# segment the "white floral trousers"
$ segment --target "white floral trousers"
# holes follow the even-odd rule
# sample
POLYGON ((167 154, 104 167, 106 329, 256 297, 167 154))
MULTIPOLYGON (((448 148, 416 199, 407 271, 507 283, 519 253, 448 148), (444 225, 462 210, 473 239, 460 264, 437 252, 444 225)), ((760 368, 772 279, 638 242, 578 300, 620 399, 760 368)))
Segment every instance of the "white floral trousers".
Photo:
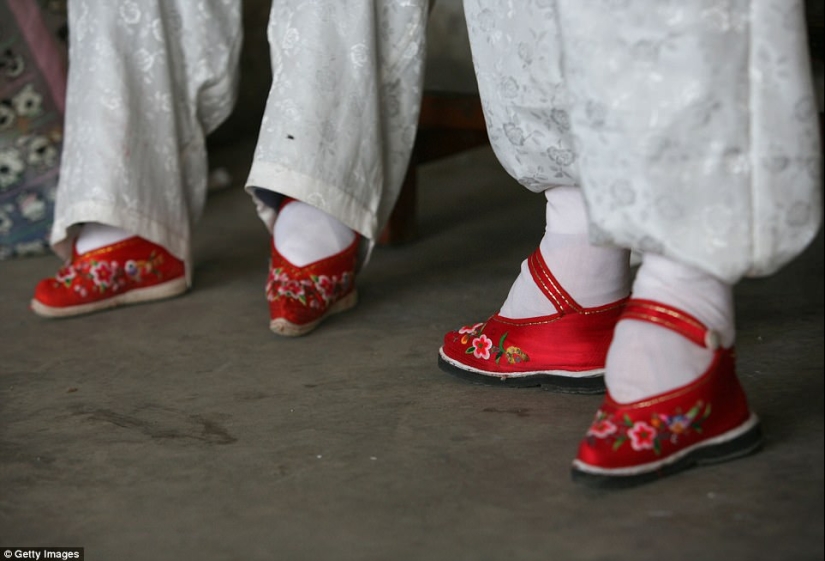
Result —
POLYGON ((801 0, 526 0, 464 0, 473 56, 489 134, 496 154, 510 174, 534 192, 561 185, 581 185, 586 200, 592 241, 661 254, 730 282, 774 272, 803 250, 821 226, 822 155, 801 0))
MULTIPOLYGON (((69 3, 70 59, 64 145, 51 241, 56 252, 65 258, 70 252, 73 227, 92 220, 119 227, 162 245, 190 264, 192 228, 202 213, 206 196, 207 167, 205 137, 228 116, 234 105, 242 37, 240 0, 132 0, 121 2, 74 0, 69 3)), ((372 0, 360 2, 273 0, 268 27, 273 78, 247 187, 266 223, 274 222, 274 210, 263 202, 271 191, 301 199, 328 212, 372 240, 388 217, 400 190, 415 135, 422 85, 427 0, 372 0)))

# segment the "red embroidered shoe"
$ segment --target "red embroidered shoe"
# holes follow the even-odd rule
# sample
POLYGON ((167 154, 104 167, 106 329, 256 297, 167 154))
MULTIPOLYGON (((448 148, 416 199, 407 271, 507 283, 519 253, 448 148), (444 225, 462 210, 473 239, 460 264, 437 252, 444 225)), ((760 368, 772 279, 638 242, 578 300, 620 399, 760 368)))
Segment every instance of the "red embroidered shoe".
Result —
POLYGON ((55 277, 42 280, 37 285, 30 307, 36 314, 46 317, 66 317, 84 314, 118 306, 167 298, 181 294, 187 290, 184 263, 168 252, 165 248, 139 237, 132 237, 117 243, 78 255, 74 248, 69 262, 60 269, 55 277))
POLYGON ((270 329, 277 334, 285 336, 301 336, 315 329, 327 316, 345 311, 355 306, 357 302, 357 294, 354 282, 359 240, 357 235, 351 245, 335 255, 314 262, 302 267, 298 267, 292 264, 278 252, 273 241, 271 245, 271 256, 270 271, 266 287, 266 293, 270 311, 270 329))
POLYGON ((653 301, 631 299, 621 318, 647 321, 671 329, 699 345, 716 351, 713 360, 707 371, 694 382, 671 391, 629 404, 618 404, 608 394, 579 448, 577 459, 573 463, 572 474, 574 481, 597 487, 627 487, 647 482, 699 465, 725 461, 752 453, 761 446, 762 436, 757 417, 750 410, 743 390, 735 374, 735 358, 733 348, 719 348, 718 337, 695 318, 677 309, 653 301))
POLYGON ((596 308, 583 308, 563 289, 548 268, 538 248, 528 259, 528 267, 536 284, 553 304, 558 312, 550 315, 523 319, 509 319, 496 314, 485 322, 447 333, 439 353, 439 365, 445 371, 474 382, 515 387, 539 386, 552 391, 571 393, 602 393, 604 389, 603 375, 606 355, 615 327, 627 298, 596 308))

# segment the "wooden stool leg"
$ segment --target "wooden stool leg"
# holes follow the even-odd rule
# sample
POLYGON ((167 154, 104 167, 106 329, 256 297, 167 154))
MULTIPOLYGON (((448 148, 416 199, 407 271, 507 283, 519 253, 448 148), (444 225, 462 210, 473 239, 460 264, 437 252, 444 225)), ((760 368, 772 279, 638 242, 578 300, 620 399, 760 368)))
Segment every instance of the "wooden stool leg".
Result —
POLYGON ((417 173, 417 163, 413 155, 409 164, 399 195, 392 212, 378 240, 379 245, 395 245, 408 242, 415 238, 417 233, 416 226, 416 211, 417 197, 416 193, 417 173))
POLYGON ((422 101, 416 140, 400 194, 389 220, 378 240, 380 244, 391 245, 409 242, 417 236, 416 217, 416 208, 417 166, 489 143, 481 105, 478 95, 468 94, 425 92, 422 101))

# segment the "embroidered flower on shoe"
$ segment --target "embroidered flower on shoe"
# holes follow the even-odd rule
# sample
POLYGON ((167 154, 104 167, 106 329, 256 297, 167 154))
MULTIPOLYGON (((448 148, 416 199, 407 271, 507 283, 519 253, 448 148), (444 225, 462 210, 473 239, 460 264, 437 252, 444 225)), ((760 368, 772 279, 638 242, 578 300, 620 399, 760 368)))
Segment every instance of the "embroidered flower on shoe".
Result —
POLYGON ((678 435, 687 432, 690 428, 692 419, 685 415, 676 415, 670 418, 663 416, 668 430, 675 435, 678 435))
POLYGON ((128 260, 124 266, 124 270, 127 275, 135 280, 140 280, 140 268, 138 264, 135 260, 128 260))
POLYGON ((326 304, 330 303, 349 289, 352 281, 352 277, 349 273, 345 272, 341 276, 335 275, 330 276, 324 275, 309 275, 313 286, 326 304))
POLYGON ((652 427, 643 421, 637 421, 627 432, 628 437, 629 436, 631 445, 634 450, 639 451, 653 448, 657 433, 656 429, 652 427))
POLYGON ((306 304, 306 293, 304 285, 301 281, 295 280, 289 280, 278 283, 277 290, 277 296, 286 297, 298 300, 306 304))
POLYGON ((309 275, 309 279, 292 278, 282 267, 271 269, 266 289, 267 300, 271 302, 280 298, 285 298, 295 300, 306 306, 317 309, 329 305, 342 295, 347 293, 353 286, 353 277, 351 273, 345 272, 340 275, 309 275))
POLYGON ((591 445, 601 440, 611 445, 614 452, 628 442, 634 451, 653 450, 658 456, 661 452, 661 447, 663 442, 677 443, 680 437, 702 432, 702 426, 711 413, 711 405, 700 400, 684 414, 680 409, 670 414, 653 413, 648 420, 632 420, 626 413, 620 417, 609 415, 600 409, 586 434, 591 445))
POLYGON ((586 434, 589 436, 594 436, 598 438, 605 438, 610 435, 613 434, 618 430, 616 425, 608 420, 604 419, 596 419, 586 434))
POLYGON ((90 270, 91 278, 96 287, 103 289, 110 287, 113 283, 112 282, 118 268, 117 262, 93 261, 90 270))
POLYGON ((497 365, 503 356, 509 364, 515 364, 529 361, 529 355, 520 348, 512 345, 505 347, 504 343, 508 335, 508 331, 504 333, 499 340, 498 345, 495 345, 491 339, 486 335, 482 333, 486 324, 484 323, 479 323, 470 327, 466 326, 459 329, 458 333, 462 334, 461 343, 466 345, 469 340, 470 346, 465 349, 465 354, 472 354, 476 358, 486 360, 493 359, 497 365))
POLYGON ((82 297, 86 298, 91 290, 99 294, 110 292, 118 292, 128 288, 129 284, 141 283, 144 276, 153 275, 162 277, 159 267, 163 262, 163 256, 153 252, 146 260, 128 260, 122 267, 118 261, 108 261, 78 258, 60 269, 54 278, 55 282, 63 287, 72 289, 82 297))
POLYGON ((335 289, 335 284, 333 279, 325 275, 321 275, 319 276, 312 276, 310 277, 314 283, 323 299, 328 302, 334 295, 335 289))
POLYGON ((67 287, 71 285, 73 279, 77 276, 77 272, 73 266, 70 264, 60 269, 55 277, 55 279, 58 283, 66 286, 67 287))
POLYGON ((526 362, 528 359, 528 355, 522 350, 518 347, 513 346, 509 346, 504 352, 506 359, 509 364, 514 364, 522 362, 526 362))
POLYGON ((472 334, 476 334, 484 324, 482 323, 477 323, 472 326, 464 326, 457 331, 462 334, 467 333, 472 334))
POLYGON ((483 334, 472 340, 471 346, 468 350, 468 353, 470 350, 475 358, 485 359, 485 360, 490 358, 490 350, 493 346, 493 341, 483 334))
POLYGON ((483 330, 484 323, 477 323, 472 326, 467 326, 461 327, 458 331, 459 334, 463 335, 461 338, 461 343, 466 344, 469 342, 470 338, 475 336, 483 330))

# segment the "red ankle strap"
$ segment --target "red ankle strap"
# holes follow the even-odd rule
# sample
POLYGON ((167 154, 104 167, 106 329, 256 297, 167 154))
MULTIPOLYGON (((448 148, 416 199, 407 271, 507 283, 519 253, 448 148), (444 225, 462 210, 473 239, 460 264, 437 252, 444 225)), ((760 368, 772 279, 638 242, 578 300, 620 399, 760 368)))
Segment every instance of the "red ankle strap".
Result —
POLYGON ((698 345, 714 350, 719 347, 719 339, 717 334, 709 329, 699 320, 683 311, 668 305, 650 300, 630 298, 619 320, 632 319, 653 323, 669 329, 685 337, 698 345))
POLYGON ((282 210, 284 207, 293 202, 296 202, 297 200, 291 197, 287 196, 282 196, 281 200, 278 204, 278 211, 282 210))
POLYGON ((582 308, 561 286, 550 270, 540 252, 540 249, 536 249, 532 255, 528 258, 528 267, 536 284, 547 298, 551 301, 559 313, 580 313, 582 308))

